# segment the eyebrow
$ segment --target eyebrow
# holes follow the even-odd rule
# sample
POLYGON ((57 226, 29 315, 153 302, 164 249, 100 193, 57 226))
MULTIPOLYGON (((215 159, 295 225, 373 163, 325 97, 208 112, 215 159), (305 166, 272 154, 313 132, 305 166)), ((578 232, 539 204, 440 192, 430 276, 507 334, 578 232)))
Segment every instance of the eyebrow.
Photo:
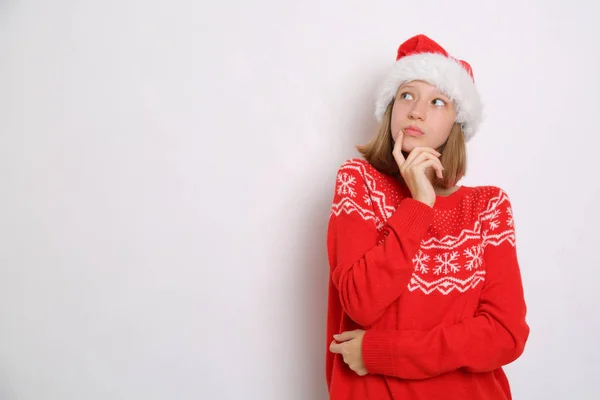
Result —
MULTIPOLYGON (((403 85, 400 88, 400 90, 407 88, 417 89, 415 85, 411 83, 408 83, 403 85)), ((437 94, 445 97, 449 99, 451 98, 437 88, 435 88, 435 90, 437 93, 437 94)))

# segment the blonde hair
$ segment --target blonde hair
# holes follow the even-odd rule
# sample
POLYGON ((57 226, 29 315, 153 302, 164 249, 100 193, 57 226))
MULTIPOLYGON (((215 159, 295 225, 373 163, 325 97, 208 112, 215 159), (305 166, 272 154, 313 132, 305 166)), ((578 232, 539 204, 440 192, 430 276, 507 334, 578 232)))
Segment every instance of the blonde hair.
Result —
MULTIPOLYGON (((392 154, 394 143, 391 130, 391 118, 394 101, 392 100, 388 106, 383 116, 381 125, 378 133, 371 141, 364 145, 358 145, 356 148, 370 164, 379 171, 397 177, 401 179, 399 168, 392 154)), ((460 124, 455 123, 446 142, 436 150, 441 153, 440 160, 444 170, 442 180, 436 177, 432 185, 447 188, 455 186, 460 179, 466 175, 466 144, 463 132, 460 124)), ((405 157, 408 155, 403 152, 405 157)))

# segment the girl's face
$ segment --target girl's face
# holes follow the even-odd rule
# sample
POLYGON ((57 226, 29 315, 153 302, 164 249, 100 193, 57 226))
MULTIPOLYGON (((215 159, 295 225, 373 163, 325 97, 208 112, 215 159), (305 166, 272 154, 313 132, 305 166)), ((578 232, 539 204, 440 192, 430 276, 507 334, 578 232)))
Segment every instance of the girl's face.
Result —
POLYGON ((412 81, 404 84, 399 87, 393 107, 391 118, 391 127, 392 137, 395 142, 400 130, 404 131, 404 136, 402 144, 402 151, 409 152, 415 147, 430 147, 436 149, 445 143, 449 136, 454 123, 456 114, 453 102, 433 85, 422 81, 412 81))

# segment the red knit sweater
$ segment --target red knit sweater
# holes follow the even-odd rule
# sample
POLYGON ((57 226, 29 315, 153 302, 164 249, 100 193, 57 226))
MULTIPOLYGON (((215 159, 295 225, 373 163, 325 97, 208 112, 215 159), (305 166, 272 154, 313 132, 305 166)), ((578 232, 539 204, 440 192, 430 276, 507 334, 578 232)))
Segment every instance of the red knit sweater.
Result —
POLYGON ((516 250, 511 204, 506 193, 497 187, 461 187, 448 197, 438 196, 433 208, 413 199, 405 185, 388 175, 380 173, 364 160, 352 159, 344 163, 338 171, 327 236, 330 273, 327 325, 327 349, 335 333, 357 329, 365 329, 362 352, 368 375, 360 377, 346 365, 340 355, 327 351, 326 378, 331 400, 371 399, 418 400, 446 399, 511 400, 509 384, 501 367, 515 360, 522 353, 529 334, 523 290, 516 250))

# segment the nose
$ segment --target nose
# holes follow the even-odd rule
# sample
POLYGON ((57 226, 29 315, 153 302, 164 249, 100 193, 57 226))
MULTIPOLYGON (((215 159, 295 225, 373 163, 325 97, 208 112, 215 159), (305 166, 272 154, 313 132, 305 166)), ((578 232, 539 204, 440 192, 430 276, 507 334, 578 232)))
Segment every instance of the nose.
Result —
POLYGON ((427 106, 426 102, 422 100, 418 100, 418 101, 413 102, 413 105, 408 114, 409 118, 413 119, 417 119, 424 120, 426 116, 426 106, 427 106))

